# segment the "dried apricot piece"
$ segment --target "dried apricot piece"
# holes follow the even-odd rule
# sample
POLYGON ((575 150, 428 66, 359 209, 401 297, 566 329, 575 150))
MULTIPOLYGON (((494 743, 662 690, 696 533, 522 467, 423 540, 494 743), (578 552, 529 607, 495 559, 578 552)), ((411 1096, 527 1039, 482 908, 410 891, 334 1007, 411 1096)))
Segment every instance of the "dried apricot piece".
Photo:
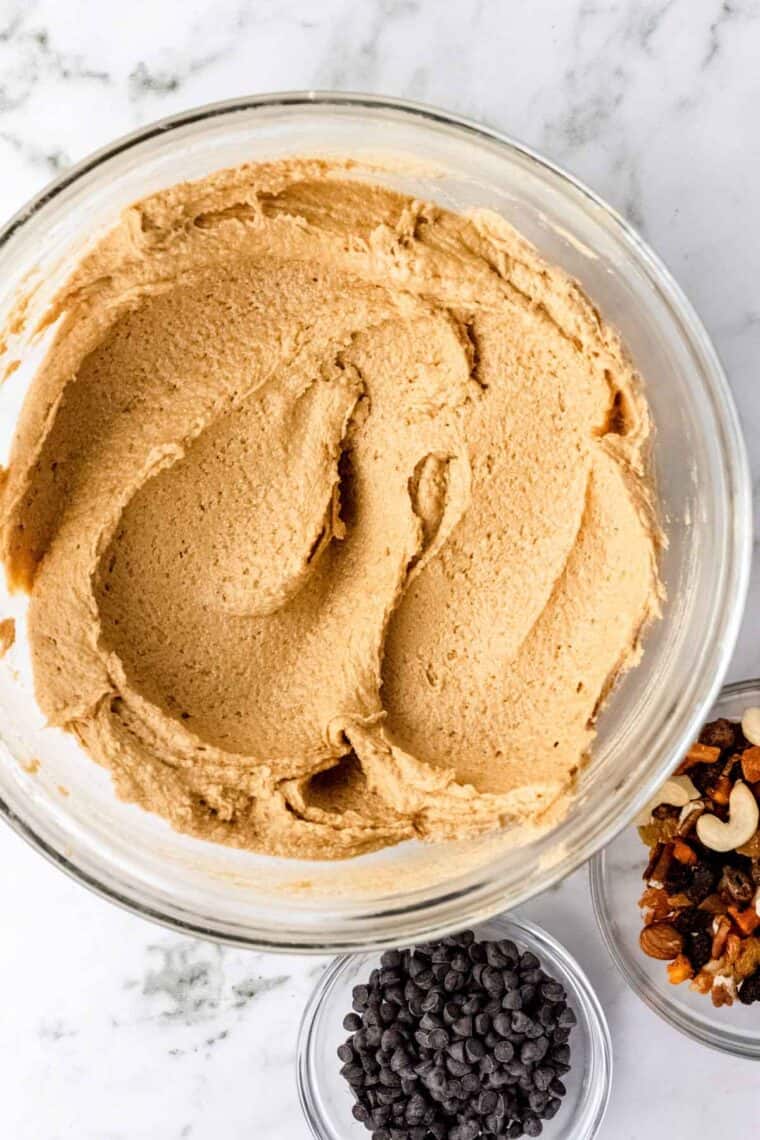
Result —
POLYGON ((677 985, 689 979, 693 976, 693 969, 691 964, 684 954, 679 954, 667 967, 668 978, 671 984, 677 985))

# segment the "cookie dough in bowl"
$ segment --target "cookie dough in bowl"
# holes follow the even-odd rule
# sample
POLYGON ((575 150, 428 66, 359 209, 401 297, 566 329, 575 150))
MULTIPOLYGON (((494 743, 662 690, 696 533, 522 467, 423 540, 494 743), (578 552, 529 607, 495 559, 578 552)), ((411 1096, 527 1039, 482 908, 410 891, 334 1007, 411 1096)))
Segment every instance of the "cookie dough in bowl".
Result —
POLYGON ((345 858, 411 838, 457 839, 518 822, 544 827, 560 819, 592 738, 595 715, 616 677, 639 660, 641 630, 659 611, 657 532, 646 469, 649 413, 620 342, 579 288, 495 213, 478 209, 457 213, 359 177, 350 161, 291 159, 242 166, 156 192, 124 210, 116 226, 88 249, 46 313, 56 332, 25 397, 3 494, 2 551, 10 581, 30 594, 28 629, 37 699, 49 722, 73 732, 90 756, 110 770, 118 795, 164 817, 179 831, 251 851, 310 859, 345 858))

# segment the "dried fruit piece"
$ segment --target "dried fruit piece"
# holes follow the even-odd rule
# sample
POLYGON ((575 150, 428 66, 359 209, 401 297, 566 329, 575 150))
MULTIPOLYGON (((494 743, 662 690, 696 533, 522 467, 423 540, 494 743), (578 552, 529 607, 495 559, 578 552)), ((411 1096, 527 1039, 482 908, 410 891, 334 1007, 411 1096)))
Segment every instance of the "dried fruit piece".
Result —
POLYGON ((675 859, 680 863, 686 865, 696 865, 698 861, 696 853, 689 845, 679 838, 674 841, 673 848, 673 854, 675 859))
POLYGON ((653 848, 656 844, 670 842, 678 834, 679 828, 677 815, 675 818, 659 819, 653 819, 650 823, 638 827, 638 833, 643 843, 648 847, 653 848))
POLYGON ((746 905, 753 899, 755 891, 753 882, 749 876, 739 868, 727 864, 724 868, 719 884, 719 890, 727 893, 735 903, 746 905))
POLYGON ((754 906, 750 907, 745 910, 741 910, 734 906, 728 906, 728 912, 732 917, 737 926, 745 937, 752 935, 760 924, 760 916, 754 906))
POLYGON ((714 1006, 718 1007, 725 1006, 731 1006, 735 999, 737 993, 737 989, 735 981, 731 975, 717 974, 714 979, 711 991, 711 998, 714 1006))
POLYGON ((687 935, 686 941, 685 952, 695 972, 702 970, 711 959, 712 941, 711 937, 704 929, 687 935))
POLYGON ((700 970, 692 981, 690 988, 700 993, 705 995, 709 993, 712 987, 713 981, 713 974, 704 969, 700 970))
POLYGON ((671 984, 677 985, 691 978, 694 972, 691 963, 685 955, 679 954, 669 965, 667 968, 668 977, 671 984))
POLYGON ((756 707, 752 707, 746 710, 742 718, 741 725, 744 735, 749 742, 754 745, 760 745, 760 708, 756 707))
POLYGON ((704 845, 714 851, 725 852, 734 850, 739 846, 748 842, 757 831, 760 814, 757 801, 752 792, 743 781, 737 781, 731 791, 729 799, 729 818, 725 823, 712 813, 704 813, 697 822, 696 829, 698 837, 704 845))
POLYGON ((715 960, 722 958, 731 930, 731 919, 725 915, 716 917, 714 924, 714 931, 711 951, 711 955, 715 960))
POLYGON ((746 782, 753 784, 760 781, 760 746, 754 745, 742 753, 741 760, 742 771, 746 782))
POLYGON ((685 757, 678 771, 686 771, 691 767, 697 764, 711 764, 719 760, 721 749, 718 747, 707 745, 696 741, 690 748, 685 757))
POLYGON ((717 747, 723 751, 735 748, 737 732, 735 724, 726 718, 720 718, 705 725, 700 734, 699 739, 702 744, 717 747))
POLYGON ((728 775, 722 774, 714 786, 709 789, 710 796, 714 803, 723 806, 728 805, 732 788, 732 782, 728 775))
POLYGON ((650 924, 642 929, 640 936, 640 946, 644 953, 653 958, 664 960, 670 960, 675 958, 681 953, 683 946, 683 937, 671 923, 661 921, 650 924))
POLYGON ((645 912, 644 917, 647 922, 657 919, 664 919, 670 912, 671 908, 667 894, 663 889, 647 888, 642 895, 638 905, 645 912))

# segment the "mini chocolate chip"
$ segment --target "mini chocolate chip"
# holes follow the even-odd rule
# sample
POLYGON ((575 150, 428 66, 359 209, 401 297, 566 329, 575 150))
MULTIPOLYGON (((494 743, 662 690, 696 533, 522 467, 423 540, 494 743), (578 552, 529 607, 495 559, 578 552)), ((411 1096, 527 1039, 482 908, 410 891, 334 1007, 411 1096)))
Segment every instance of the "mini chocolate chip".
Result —
POLYGON ((471 1037, 473 1030, 473 1020, 471 1016, 466 1016, 457 1019, 451 1024, 452 1031, 457 1037, 466 1038, 471 1037))
POLYGON ((490 1015, 484 1012, 479 1012, 474 1019, 474 1028, 477 1033, 482 1036, 486 1034, 491 1027, 491 1022, 490 1015))
POLYGON ((541 994, 547 1001, 557 1003, 565 1000, 566 996, 564 988, 561 984, 551 981, 541 984, 541 994))
POLYGON ((443 988, 447 993, 451 993, 459 989, 463 982, 464 976, 457 971, 450 969, 446 974, 443 980, 443 988))
POLYGON ((548 1066, 537 1066, 534 1070, 533 1077, 536 1088, 542 1092, 548 1090, 551 1083, 555 1077, 555 1073, 553 1067, 548 1066))
POLYGON ((444 1049, 448 1046, 450 1038, 446 1030, 442 1028, 435 1028, 429 1034, 429 1047, 435 1050, 440 1050, 444 1049))
POLYGON ((543 971, 537 968, 521 971, 520 978, 522 983, 527 983, 536 985, 541 983, 544 979, 543 971))
POLYGON ((542 1124, 538 1117, 534 1113, 528 1112, 523 1117, 522 1124, 525 1134, 529 1137, 536 1137, 540 1135, 542 1131, 542 1124))
POLYGON ((459 1018, 461 1011, 461 1006, 455 1001, 449 999, 443 1007, 442 1018, 445 1025, 450 1026, 459 1018))
POLYGON ((395 1028, 384 1029, 381 1039, 381 1049, 391 1052, 399 1046, 403 1041, 403 1035, 395 1028))
POLYGON ((563 1082, 556 1077, 551 1083, 548 1090, 555 1096, 562 1097, 566 1095, 566 1088, 563 1082))
POLYGON ((503 994, 505 990, 505 985, 503 976, 500 970, 492 966, 487 966, 482 970, 481 983, 486 991, 493 996, 499 996, 503 994))
POLYGON ((465 1059, 470 1063, 474 1063, 482 1058, 485 1054, 486 1048, 482 1041, 474 1037, 470 1037, 465 1044, 465 1059))
POLYGON ((523 1062, 528 1063, 535 1063, 541 1061, 547 1053, 549 1044, 548 1040, 544 1037, 540 1037, 533 1040, 527 1040, 521 1047, 520 1055, 523 1062))
POLYGON ((520 986, 520 991, 523 1003, 523 1007, 530 1006, 535 999, 537 992, 537 987, 532 984, 525 984, 520 986))
POLYGON ((511 1014, 510 1026, 515 1033, 524 1034, 533 1024, 531 1019, 524 1011, 516 1011, 511 1014))
POLYGON ((501 1063, 506 1063, 512 1061, 514 1057, 514 1046, 512 1041, 504 1040, 499 1042, 494 1048, 494 1057, 501 1063))
POLYGON ((422 1000, 421 1007, 424 1012, 431 1012, 440 1013, 443 1007, 443 997, 439 989, 430 989, 422 1000))
POLYGON ((486 1115, 493 1111, 497 1103, 497 1093, 492 1090, 486 1090, 481 1093, 477 1099, 475 1106, 476 1112, 482 1116, 486 1115))
POLYGON ((352 991, 352 1003, 355 1010, 360 1011, 364 1010, 368 1003, 370 995, 369 989, 367 985, 356 985, 352 991))
POLYGON ((561 1107, 561 1100, 555 1097, 550 1099, 544 1109, 542 1114, 544 1119, 549 1120, 555 1116, 561 1107))
POLYGON ((558 1025, 562 1027, 572 1027, 577 1023, 577 1019, 575 1013, 569 1006, 565 1006, 561 1011, 557 1019, 558 1025))
POLYGON ((504 1009, 512 1011, 522 1009, 523 1003, 523 997, 519 990, 512 990, 503 997, 501 1004, 504 1009))
POLYGON ((552 1050, 552 1056, 553 1060, 563 1063, 568 1063, 570 1059, 570 1049, 568 1045, 560 1045, 552 1050))
POLYGON ((463 1015, 472 1016, 480 1011, 484 1003, 484 999, 478 994, 473 994, 464 1001, 462 1003, 462 1007, 461 1007, 463 1015))
POLYGON ((344 1018, 343 1023, 343 1028, 350 1032, 355 1032, 361 1029, 361 1018, 355 1013, 349 1013, 344 1018))
POLYGON ((340 1060, 345 1063, 351 1063, 354 1059, 354 1051, 350 1043, 347 1041, 339 1046, 337 1049, 337 1055, 340 1060))
POLYGON ((548 1103, 549 1097, 547 1093, 534 1089, 528 1093, 528 1103, 532 1111, 540 1115, 548 1103))
POLYGON ((513 1020, 516 1015, 503 1011, 497 1014, 493 1020, 493 1028, 498 1035, 506 1039, 511 1035, 513 1028, 517 1028, 514 1024, 513 1020))

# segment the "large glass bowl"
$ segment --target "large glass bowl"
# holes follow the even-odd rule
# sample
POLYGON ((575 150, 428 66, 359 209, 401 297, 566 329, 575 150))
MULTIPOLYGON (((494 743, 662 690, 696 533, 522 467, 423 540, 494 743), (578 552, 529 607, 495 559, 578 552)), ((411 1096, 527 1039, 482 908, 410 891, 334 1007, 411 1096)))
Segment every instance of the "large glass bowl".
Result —
MULTIPOLYGON (((24 599, 0 594, 0 614, 18 617, 19 640, 0 667, 0 811, 13 826, 61 867, 106 896, 158 921, 240 945, 287 950, 349 949, 417 940, 479 921, 561 879, 612 837, 650 794, 695 732, 719 687, 735 641, 746 590, 751 547, 749 478, 741 434, 724 374, 703 326, 663 266, 626 223, 582 185, 527 149, 487 129, 427 108, 361 96, 304 93, 249 98, 179 114, 116 142, 65 174, 19 212, 0 234, 0 314, 9 311, 22 291, 38 286, 31 307, 41 307, 65 276, 84 241, 113 222, 121 208, 149 192, 239 162, 297 154, 341 154, 387 166, 384 182, 459 210, 478 205, 498 210, 550 259, 578 278, 609 321, 618 328, 644 378, 656 425, 653 464, 668 541, 660 569, 668 594, 663 620, 647 631, 643 663, 620 683, 600 718, 598 736, 569 815, 553 832, 529 842, 517 832, 438 846, 411 843, 342 863, 287 861, 224 848, 174 833, 163 820, 115 799, 108 776, 87 758, 72 738, 46 726, 34 699, 24 628, 24 599)), ((0 448, 7 451, 21 401, 44 344, 21 345, 21 365, 0 390, 0 448)))
MULTIPOLYGON (((565 987, 569 1003, 578 1018, 569 1040, 571 1051, 571 1070, 562 1079, 568 1090, 558 1114, 543 1125, 542 1140, 593 1140, 601 1126, 608 1103, 612 1077, 612 1049, 609 1031, 602 1008, 585 974, 567 951, 544 930, 515 915, 502 915, 476 928, 477 938, 485 940, 512 939, 521 951, 533 952, 547 972, 565 987)), ((304 1011, 299 1034, 297 1056, 297 1078, 300 1103, 314 1140, 370 1140, 369 1133, 352 1115, 353 1096, 340 1073, 340 1062, 336 1056, 337 1047, 347 1038, 342 1019, 351 1010, 352 988, 366 979, 379 960, 376 954, 344 956, 333 961, 322 975, 304 1011)))
MULTIPOLYGON (((591 895, 598 924, 607 949, 625 979, 641 999, 669 1024, 697 1041, 722 1051, 760 1061, 760 1004, 747 1006, 737 1001, 731 1006, 715 1007, 709 997, 692 991, 687 983, 672 986, 667 979, 666 962, 647 957, 640 949, 639 939, 642 923, 638 901, 644 889, 642 877, 648 858, 648 850, 642 843, 635 826, 631 825, 622 830, 616 839, 589 864, 591 895)), ((726 685, 706 720, 722 717, 739 721, 747 708, 760 705, 760 681, 752 680, 726 685)))

